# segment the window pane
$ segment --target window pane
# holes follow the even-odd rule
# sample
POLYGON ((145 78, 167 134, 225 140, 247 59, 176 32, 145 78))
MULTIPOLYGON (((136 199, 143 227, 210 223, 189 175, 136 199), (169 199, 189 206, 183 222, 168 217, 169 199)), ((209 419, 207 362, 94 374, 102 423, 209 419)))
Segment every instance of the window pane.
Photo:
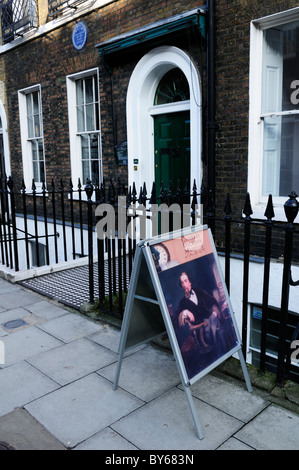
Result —
POLYGON ((299 143, 299 115, 288 115, 286 116, 272 116, 264 119, 264 150, 263 173, 263 195, 271 194, 274 196, 282 196, 287 197, 290 192, 296 188, 299 176, 299 159, 297 155, 297 151, 299 143))
POLYGON ((299 21, 267 29, 264 34, 264 53, 263 84, 263 100, 262 111, 263 113, 284 111, 289 110, 299 110, 299 21))
POLYGON ((86 183, 87 179, 90 179, 89 168, 89 161, 84 160, 83 162, 82 160, 82 164, 83 180, 84 184, 86 183))
POLYGON ((85 131, 84 116, 84 107, 82 106, 78 107, 77 108, 77 130, 78 132, 82 132, 85 131))
POLYGON ((82 105, 84 103, 83 86, 83 80, 80 80, 76 81, 76 104, 78 105, 82 105))
POLYGON ((32 153, 32 160, 34 161, 38 160, 38 154, 37 143, 36 141, 32 141, 31 143, 32 153))
POLYGON ((45 173, 44 162, 42 161, 40 161, 39 165, 40 173, 40 177, 39 182, 41 182, 45 181, 45 173))
POLYGON ((91 165, 91 181, 94 183, 98 183, 99 181, 99 164, 98 160, 92 160, 91 165))
POLYGON ((40 160, 44 161, 43 148, 43 144, 41 140, 38 141, 38 146, 39 160, 40 160))
POLYGON ((299 65, 298 67, 299 59, 299 22, 290 24, 288 29, 283 32, 283 52, 284 56, 283 65, 283 99, 282 110, 290 110, 299 109, 299 65))
POLYGON ((33 162, 33 177, 35 181, 35 182, 39 182, 39 175, 38 166, 38 162, 34 161, 33 162))
POLYGON ((94 105, 92 104, 88 105, 87 105, 85 109, 86 109, 86 130, 89 131, 95 130, 94 111, 94 105))
POLYGON ((94 159, 98 160, 98 134, 91 134, 90 139, 90 151, 91 159, 96 160, 94 159))
POLYGON ((33 118, 32 116, 28 116, 27 120, 28 128, 28 137, 30 138, 34 137, 33 126, 33 118))
POLYGON ((26 97, 26 102, 27 116, 31 116, 33 114, 32 107, 32 98, 31 94, 27 94, 26 97))
POLYGON ((39 137, 40 135, 40 122, 39 115, 35 115, 34 118, 34 135, 35 137, 39 137))
POLYGON ((82 137, 81 135, 81 144, 82 160, 86 160, 87 158, 89 161, 89 140, 88 136, 83 135, 82 137))
POLYGON ((33 113, 35 114, 39 114, 39 105, 38 92, 34 92, 33 94, 32 92, 33 102, 33 113))
POLYGON ((93 77, 92 77, 85 79, 85 102, 87 103, 91 103, 94 101, 93 86, 93 77))

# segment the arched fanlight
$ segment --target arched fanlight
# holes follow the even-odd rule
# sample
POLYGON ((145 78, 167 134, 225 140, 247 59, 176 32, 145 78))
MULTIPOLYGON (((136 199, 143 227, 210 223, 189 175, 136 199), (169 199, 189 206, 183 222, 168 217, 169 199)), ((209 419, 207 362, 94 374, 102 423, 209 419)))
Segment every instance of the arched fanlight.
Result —
POLYGON ((165 74, 161 80, 157 88, 154 100, 154 105, 158 105, 189 100, 190 98, 189 84, 183 72, 178 68, 174 68, 165 74))

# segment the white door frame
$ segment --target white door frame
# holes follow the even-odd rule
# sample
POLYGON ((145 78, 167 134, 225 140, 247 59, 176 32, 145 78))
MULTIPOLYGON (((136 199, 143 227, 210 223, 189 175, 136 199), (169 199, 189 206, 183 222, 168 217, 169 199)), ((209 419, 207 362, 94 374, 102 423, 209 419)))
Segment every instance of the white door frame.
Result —
POLYGON ((127 128, 128 150, 128 182, 131 187, 134 181, 137 191, 146 183, 147 191, 150 194, 155 176, 154 159, 154 115, 169 112, 177 112, 190 109, 190 184, 192 188, 194 178, 199 189, 202 181, 202 103, 201 82, 199 74, 191 58, 182 50, 173 46, 162 46, 152 50, 143 57, 136 66, 130 79, 127 94, 127 128), (190 93, 190 102, 175 103, 159 106, 153 106, 155 94, 159 83, 163 76, 170 70, 176 67, 180 68, 185 75, 189 85, 190 93))
POLYGON ((9 150, 9 144, 7 122, 6 113, 4 105, 1 99, 0 100, 0 114, 2 122, 3 142, 4 155, 5 169, 7 177, 11 176, 11 168, 9 150))

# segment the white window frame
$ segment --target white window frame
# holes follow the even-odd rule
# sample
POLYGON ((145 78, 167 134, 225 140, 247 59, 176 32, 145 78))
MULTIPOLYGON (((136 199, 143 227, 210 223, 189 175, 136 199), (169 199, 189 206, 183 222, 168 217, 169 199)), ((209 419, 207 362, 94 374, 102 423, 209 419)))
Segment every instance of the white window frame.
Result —
MULTIPOLYGON (((250 64, 249 87, 249 136, 248 159, 248 190, 250 194, 253 211, 253 217, 264 219, 264 213, 266 208, 268 196, 262 196, 262 176, 263 154, 263 123, 261 118, 262 90, 262 73, 263 59, 262 55, 263 49, 264 31, 269 28, 299 20, 299 7, 255 20, 251 21, 250 38, 250 64)), ((273 197, 273 201, 275 208, 275 220, 286 221, 283 206, 288 197, 273 197)), ((290 190, 297 188, 290 188, 290 190)))
MULTIPOLYGON (((42 96, 41 85, 39 84, 34 86, 24 89, 18 91, 19 109, 20 122, 21 138, 22 158, 23 166, 23 175, 27 193, 28 192, 31 192, 32 188, 33 172, 33 163, 31 145, 31 141, 29 137, 27 118, 27 114, 26 95, 30 94, 37 91, 39 92, 40 102, 40 113, 41 119, 40 123, 41 127, 41 133, 43 153, 43 157, 45 168, 45 183, 46 181, 46 166, 44 146, 43 118, 42 101, 42 96)), ((42 182, 35 181, 37 191, 41 190, 42 186, 42 182)))
POLYGON ((83 180, 83 176, 81 154, 81 147, 80 136, 77 131, 78 128, 76 106, 76 81, 85 78, 96 75, 96 82, 98 87, 99 107, 98 105, 99 113, 99 130, 91 133, 99 133, 99 185, 102 181, 103 176, 102 163, 102 155, 101 132, 100 107, 99 73, 98 68, 95 68, 78 73, 70 75, 66 77, 67 89, 68 110, 69 128, 70 151, 71 165, 71 177, 74 185, 77 185, 79 178, 83 186, 87 183, 83 180))

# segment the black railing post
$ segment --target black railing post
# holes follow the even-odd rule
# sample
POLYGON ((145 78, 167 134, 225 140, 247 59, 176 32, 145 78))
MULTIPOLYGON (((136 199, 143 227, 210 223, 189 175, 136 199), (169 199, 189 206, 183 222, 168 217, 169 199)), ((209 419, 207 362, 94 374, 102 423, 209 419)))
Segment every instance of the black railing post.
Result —
POLYGON ((7 185, 8 185, 10 197, 11 213, 11 221, 13 233, 13 237, 14 257, 14 265, 15 271, 19 271, 19 266, 18 245, 17 239, 16 220, 15 202, 14 191, 14 186, 13 181, 11 177, 9 177, 7 185))
POLYGON ((67 250, 66 231, 66 222, 65 218, 64 201, 64 188, 63 181, 61 178, 59 192, 60 192, 61 210, 62 227, 63 233, 63 238, 64 256, 64 260, 67 261, 67 250))
POLYGON ((56 213, 56 207, 55 188, 54 181, 52 180, 50 192, 52 195, 52 203, 53 219, 54 237, 55 257, 55 262, 58 263, 58 251, 57 236, 57 232, 56 213))
POLYGON ((293 223, 298 213, 298 202, 296 198, 298 195, 293 191, 290 195, 284 206, 287 222, 285 238, 284 261, 282 285, 281 308, 281 315, 279 331, 278 356, 276 380, 277 385, 282 385, 285 379, 285 358, 287 350, 286 345, 289 296, 289 291, 291 276, 291 268, 293 244, 294 223, 293 223))
POLYGON ((3 180, 3 183, 1 195, 1 211, 3 231, 3 235, 5 250, 5 260, 4 265, 5 263, 8 268, 9 266, 9 248, 8 243, 9 237, 7 234, 6 230, 6 226, 8 222, 8 212, 7 214, 8 209, 8 205, 6 199, 6 176, 3 180), (6 221, 7 218, 7 223, 6 221))
POLYGON ((69 189, 70 199, 70 208, 71 226, 72 242, 72 246, 73 260, 75 260, 76 256, 75 237, 74 217, 73 197, 73 184, 71 178, 70 179, 69 189))
POLYGON ((229 294, 230 290, 230 256, 231 234, 231 209, 230 196, 231 195, 227 194, 226 199, 226 201, 224 209, 225 215, 224 219, 225 223, 225 281, 228 292, 229 294))
POLYGON ((36 253, 37 267, 40 267, 39 246, 38 238, 39 240, 38 231, 38 226, 37 211, 36 192, 36 186, 34 180, 32 182, 32 187, 33 207, 34 219, 35 233, 36 253))
POLYGON ((43 201, 44 221, 45 232, 46 246, 46 261, 48 266, 50 264, 49 251, 49 245, 48 228, 47 213, 47 209, 46 198, 47 200, 46 193, 46 186, 44 181, 43 180, 42 187, 42 195, 43 201))
POLYGON ((4 251, 4 240, 5 242, 2 232, 2 225, 4 214, 4 212, 2 202, 3 189, 2 188, 2 179, 0 176, 0 242, 2 259, 2 263, 3 265, 5 264, 4 251))
POLYGON ((93 242, 92 219, 92 200, 91 200, 93 192, 93 187, 90 181, 88 180, 86 185, 85 190, 87 197, 88 219, 88 254, 89 276, 89 302, 94 304, 94 282, 93 261, 93 242))
POLYGON ((23 179, 21 189, 23 205, 24 226, 25 242, 26 260, 27 264, 27 268, 29 271, 30 267, 29 246, 28 237, 28 231, 27 214, 26 195, 26 187, 24 181, 23 179))
POLYGON ((242 316, 242 346, 243 354, 246 361, 247 353, 247 334, 248 312, 248 299, 249 277, 249 268, 250 246, 251 214, 253 213, 251 206, 249 193, 246 194, 246 200, 243 212, 245 216, 244 219, 244 254, 243 277, 243 300, 242 309, 243 307, 242 316))
POLYGON ((7 223, 6 221, 7 227, 7 237, 9 252, 9 257, 7 260, 8 264, 6 265, 12 269, 13 269, 13 259, 12 244, 12 240, 10 226, 10 212, 8 194, 8 179, 5 179, 4 186, 5 205, 7 212, 6 211, 7 223))
POLYGON ((81 257, 85 256, 84 255, 84 248, 83 229, 83 224, 82 205, 82 187, 80 177, 78 180, 78 186, 79 204, 79 211, 80 229, 80 239, 81 253, 81 257))
POLYGON ((267 207, 264 215, 267 219, 265 222, 266 231, 265 240, 264 268, 263 295, 262 315, 261 328, 261 342, 260 365, 260 370, 263 374, 265 372, 266 352, 267 325, 268 313, 269 284, 270 270, 270 261, 271 251, 273 219, 275 214, 274 213, 272 198, 272 195, 269 195, 267 207))

